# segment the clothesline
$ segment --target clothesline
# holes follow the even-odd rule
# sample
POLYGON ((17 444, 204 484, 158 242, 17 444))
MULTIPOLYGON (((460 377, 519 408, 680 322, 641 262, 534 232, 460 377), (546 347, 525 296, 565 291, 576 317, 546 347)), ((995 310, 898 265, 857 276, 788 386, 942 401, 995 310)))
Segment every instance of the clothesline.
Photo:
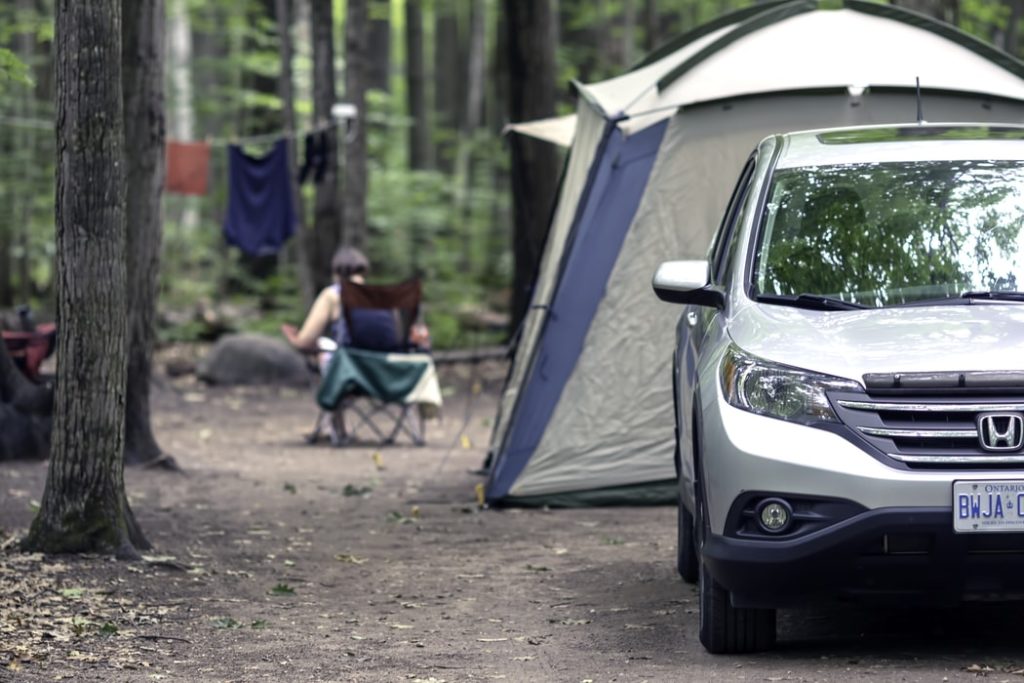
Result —
MULTIPOLYGON (((266 144, 284 138, 295 139, 328 130, 337 126, 337 122, 322 122, 313 126, 296 130, 285 129, 270 133, 245 136, 221 137, 213 137, 190 141, 193 142, 204 142, 212 146, 249 145, 266 144)), ((4 115, 0 115, 0 124, 10 125, 14 127, 31 128, 43 130, 53 130, 54 121, 43 119, 4 115)))

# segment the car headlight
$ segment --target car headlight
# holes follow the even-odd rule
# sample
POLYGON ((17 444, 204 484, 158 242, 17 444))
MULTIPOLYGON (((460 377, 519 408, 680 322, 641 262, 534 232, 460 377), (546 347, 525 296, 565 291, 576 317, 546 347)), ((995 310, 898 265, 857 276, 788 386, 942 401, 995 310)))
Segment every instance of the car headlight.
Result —
POLYGON ((720 368, 720 376, 723 390, 730 405, 754 413, 804 424, 839 421, 824 392, 835 390, 858 391, 862 388, 854 381, 827 376, 770 362, 743 352, 733 344, 727 350, 720 368))

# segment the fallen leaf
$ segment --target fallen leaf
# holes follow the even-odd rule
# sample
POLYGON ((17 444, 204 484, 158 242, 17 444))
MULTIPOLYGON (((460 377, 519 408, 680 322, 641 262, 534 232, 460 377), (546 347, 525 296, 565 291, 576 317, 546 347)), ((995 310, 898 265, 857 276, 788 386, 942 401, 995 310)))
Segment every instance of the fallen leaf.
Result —
POLYGON ((335 559, 342 562, 360 565, 368 561, 366 558, 360 558, 354 555, 348 554, 336 554, 335 559))

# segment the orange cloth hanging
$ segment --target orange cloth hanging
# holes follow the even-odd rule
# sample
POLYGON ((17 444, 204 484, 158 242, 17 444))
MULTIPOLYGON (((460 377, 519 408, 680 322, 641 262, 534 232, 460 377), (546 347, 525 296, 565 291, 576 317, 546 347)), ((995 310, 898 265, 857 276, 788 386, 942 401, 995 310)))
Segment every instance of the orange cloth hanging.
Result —
POLYGON ((165 189, 169 192, 190 195, 205 195, 208 190, 208 183, 210 159, 210 144, 205 142, 190 142, 168 141, 166 148, 166 174, 165 189))

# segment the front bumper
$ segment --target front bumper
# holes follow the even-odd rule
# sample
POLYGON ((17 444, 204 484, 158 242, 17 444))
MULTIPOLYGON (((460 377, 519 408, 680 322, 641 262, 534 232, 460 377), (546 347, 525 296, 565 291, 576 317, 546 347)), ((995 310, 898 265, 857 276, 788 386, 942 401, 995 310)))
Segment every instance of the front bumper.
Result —
POLYGON ((1024 533, 980 534, 954 534, 951 507, 871 509, 808 535, 791 539, 751 540, 710 534, 703 547, 703 558, 715 579, 731 592, 733 604, 739 607, 786 607, 831 598, 922 604, 954 604, 966 599, 1024 599, 1024 533))

